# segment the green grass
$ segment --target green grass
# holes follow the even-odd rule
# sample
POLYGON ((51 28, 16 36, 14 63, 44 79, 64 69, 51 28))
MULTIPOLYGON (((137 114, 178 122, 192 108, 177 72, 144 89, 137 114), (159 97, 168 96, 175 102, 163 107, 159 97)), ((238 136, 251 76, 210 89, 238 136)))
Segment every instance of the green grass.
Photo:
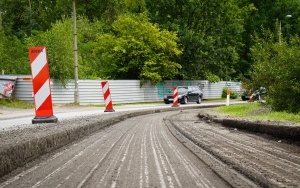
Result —
MULTIPOLYGON (((32 103, 24 101, 13 99, 0 99, 0 106, 3 106, 12 108, 29 109, 34 108, 34 103, 32 103)), ((134 103, 113 103, 113 106, 119 106, 132 105, 149 104, 160 104, 163 102, 138 102, 134 103)), ((106 105, 102 104, 96 105, 91 104, 86 106, 95 107, 103 107, 106 105)), ((74 103, 69 103, 65 104, 61 104, 59 105, 70 106, 78 106, 74 103)))
POLYGON ((226 100, 226 98, 211 98, 207 99, 202 99, 205 101, 215 101, 226 100))
POLYGON ((14 108, 29 109, 34 108, 34 104, 29 102, 17 100, 15 99, 0 99, 0 106, 11 107, 9 108, 14 108))
POLYGON ((266 105, 259 103, 249 103, 245 104, 242 104, 227 106, 218 107, 213 109, 215 111, 219 113, 221 113, 234 116, 244 117, 253 118, 251 119, 265 120, 288 121, 300 123, 300 113, 296 114, 293 114, 285 112, 275 112, 271 110, 271 108, 266 105))

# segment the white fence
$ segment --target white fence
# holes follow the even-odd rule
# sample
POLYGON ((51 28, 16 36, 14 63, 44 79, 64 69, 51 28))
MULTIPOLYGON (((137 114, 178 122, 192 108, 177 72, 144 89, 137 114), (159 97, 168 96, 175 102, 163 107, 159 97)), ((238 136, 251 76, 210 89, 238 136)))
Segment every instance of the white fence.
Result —
MULTIPOLYGON (((163 102, 163 98, 174 86, 185 85, 198 85, 203 89, 204 99, 220 98, 224 87, 231 88, 229 89, 240 93, 242 89, 240 82, 229 82, 223 81, 215 83, 211 83, 205 80, 194 81, 188 81, 186 80, 182 81, 176 80, 172 81, 168 81, 154 85, 146 84, 140 87, 140 80, 108 80, 109 83, 112 100, 114 104, 121 103, 150 102, 159 101, 163 102)), ((79 100, 81 105, 96 104, 104 104, 103 95, 101 85, 101 80, 79 80, 78 86, 79 90, 79 100)), ((74 80, 69 82, 66 87, 62 87, 59 83, 54 80, 51 80, 52 99, 54 104, 63 103, 74 103, 74 80)), ((31 76, 25 75, 15 75, 18 77, 14 91, 14 97, 20 100, 29 101, 34 101, 32 89, 32 83, 31 76)), ((5 75, 1 75, 1 77, 5 77, 5 75)))

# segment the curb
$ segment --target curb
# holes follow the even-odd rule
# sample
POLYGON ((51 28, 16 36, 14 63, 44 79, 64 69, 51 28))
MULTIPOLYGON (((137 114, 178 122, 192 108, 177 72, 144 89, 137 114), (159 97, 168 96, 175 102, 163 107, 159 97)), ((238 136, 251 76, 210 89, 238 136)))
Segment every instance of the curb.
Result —
POLYGON ((206 113, 200 113, 197 115, 201 118, 205 118, 211 121, 222 124, 223 125, 229 127, 241 129, 253 132, 271 135, 271 136, 282 139, 290 139, 296 141, 300 141, 300 127, 298 124, 292 123, 289 125, 283 122, 279 121, 270 121, 256 120, 252 120, 244 118, 235 118, 228 116, 224 117, 224 116, 219 117, 214 114, 214 115, 206 113))

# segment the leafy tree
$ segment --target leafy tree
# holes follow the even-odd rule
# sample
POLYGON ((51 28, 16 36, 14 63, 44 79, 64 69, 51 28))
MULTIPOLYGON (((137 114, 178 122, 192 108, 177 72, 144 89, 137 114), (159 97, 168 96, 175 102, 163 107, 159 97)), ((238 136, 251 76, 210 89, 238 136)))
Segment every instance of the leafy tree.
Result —
POLYGON ((77 5, 77 10, 78 14, 83 16, 87 18, 88 20, 92 21, 96 20, 100 20, 107 23, 113 23, 118 17, 120 15, 127 13, 141 13, 145 11, 146 11, 145 4, 144 0, 124 0, 120 1, 112 0, 78 0, 76 1, 77 5))
POLYGON ((98 63, 99 61, 99 57, 93 55, 93 51, 97 48, 97 36, 111 31, 111 27, 105 23, 101 21, 97 21, 91 22, 84 18, 81 18, 77 20, 77 24, 78 28, 77 30, 78 36, 78 46, 79 52, 78 50, 79 60, 79 78, 84 79, 93 79, 101 77, 101 74, 99 73, 102 68, 98 63))
MULTIPOLYGON (((149 18, 148 22, 154 23, 155 27, 176 33, 177 37, 176 42, 178 48, 182 49, 182 55, 167 56, 170 61, 179 64, 182 68, 177 70, 177 76, 169 76, 167 72, 165 77, 180 79, 207 79, 213 81, 234 79, 238 80, 242 77, 250 78, 254 61, 250 48, 258 42, 251 37, 256 34, 263 39, 264 30, 272 31, 274 41, 278 42, 278 25, 280 20, 282 24, 282 37, 287 43, 291 43, 290 38, 296 34, 300 35, 300 21, 299 17, 300 7, 300 0, 268 0, 264 1, 254 0, 146 0, 124 0, 120 1, 110 0, 76 0, 78 21, 79 73, 79 78, 115 77, 115 75, 110 76, 102 63, 107 61, 109 56, 96 55, 100 50, 97 34, 103 37, 103 32, 119 39, 122 32, 111 25, 121 16, 145 12, 149 18), (292 18, 284 19, 286 14, 291 14, 292 18)), ((72 0, 0 0, 1 24, 4 33, 1 34, 0 46, 13 46, 8 50, 0 49, 2 54, 0 58, 6 62, 15 62, 16 67, 6 64, 5 71, 21 73, 28 71, 26 66, 28 62, 27 45, 23 39, 27 37, 40 37, 49 33, 58 22, 64 23, 64 19, 72 16, 72 0), (9 55, 9 50, 14 50, 17 55, 9 55)), ((127 75, 125 68, 122 73, 117 73, 123 78, 142 78, 140 74, 130 70, 127 75)), ((137 55, 132 55, 123 61, 129 63, 128 59, 138 57, 142 61, 147 62, 148 58, 137 55)), ((67 43, 72 44, 72 30, 70 26, 68 34, 68 42, 64 41, 62 47, 67 43)), ((73 51, 70 45, 68 53, 70 65, 73 51)), ((148 49, 138 43, 135 45, 141 50, 148 49)), ((126 45, 119 42, 113 41, 112 45, 126 45)), ((74 68, 70 68, 70 73, 64 76, 72 78, 71 72, 74 68)), ((146 70, 143 66, 136 66, 137 69, 146 70)), ((125 50, 134 50, 131 45, 125 50)), ((137 40, 129 44, 133 44, 141 39, 133 38, 137 40)), ((40 44, 58 45, 41 42, 40 44)), ((55 69, 64 67, 55 65, 55 69)), ((123 56, 112 56, 112 59, 123 56)), ((157 65, 150 63, 152 68, 157 65)))
POLYGON ((300 74, 299 76, 300 66, 299 60, 300 56, 300 38, 296 36, 291 38, 290 44, 285 42, 279 43, 275 43, 272 41, 274 36, 270 34, 269 40, 257 39, 256 45, 252 49, 252 51, 255 63, 254 64, 254 70, 251 81, 253 86, 257 87, 262 86, 266 87, 268 91, 268 102, 274 110, 279 111, 286 111, 294 113, 300 113, 300 102, 299 104, 300 97, 300 74))
POLYGON ((73 47, 72 22, 71 19, 65 19, 62 21, 58 21, 53 25, 51 29, 45 32, 36 32, 33 36, 26 39, 26 44, 27 42, 28 47, 35 46, 46 46, 48 54, 48 61, 50 72, 51 78, 58 79, 64 86, 67 81, 73 77, 74 74, 73 47))
POLYGON ((64 6, 69 3, 59 0, 52 1, 54 0, 17 0, 19 1, 11 0, 0 0, 0 10, 3 14, 2 18, 3 20, 3 26, 7 34, 12 34, 20 39, 22 39, 27 36, 30 36, 32 31, 35 30, 40 31, 44 31, 50 28, 52 23, 56 23, 56 20, 60 20, 66 15, 70 15, 71 11, 71 2, 68 6, 64 6), (65 14, 64 7, 69 7, 70 12, 69 10, 68 14, 65 14))
POLYGON ((245 10, 248 8, 248 5, 241 5, 235 0, 226 1, 224 0, 219 1, 203 0, 195 0, 191 1, 175 0, 169 1, 157 0, 153 1, 148 0, 147 3, 147 7, 150 13, 150 16, 153 21, 158 23, 164 28, 178 32, 178 35, 180 39, 180 44, 183 48, 183 55, 178 58, 177 62, 181 64, 183 68, 180 73, 180 78, 185 79, 206 79, 215 80, 235 78, 239 75, 235 70, 240 59, 241 49, 243 45, 241 35, 244 30, 243 27, 243 18, 245 10))
POLYGON ((5 74, 29 74, 30 70, 28 66, 29 64, 27 50, 21 42, 14 36, 6 36, 4 32, 0 26, 0 72, 4 71, 5 74))
POLYGON ((300 22, 299 16, 300 6, 300 2, 297 0, 267 0, 263 1, 259 0, 242 0, 241 3, 246 4, 252 4, 255 9, 250 12, 248 16, 244 16, 245 20, 245 24, 244 25, 245 31, 242 36, 244 45, 243 52, 241 55, 242 60, 239 69, 243 77, 250 78, 253 63, 251 50, 249 49, 257 42, 253 38, 254 35, 258 35, 263 39, 265 30, 271 30, 274 36, 273 40, 278 42, 278 35, 279 21, 283 22, 282 23, 282 38, 288 38, 293 35, 297 34, 299 35, 300 22), (286 18, 284 17, 289 14, 292 14, 292 18, 286 18))
POLYGON ((99 67, 100 75, 105 78, 116 79, 140 79, 146 81, 150 81, 153 83, 161 82, 167 79, 172 79, 178 72, 181 66, 173 61, 175 57, 181 54, 181 50, 178 49, 177 42, 178 39, 175 33, 169 32, 165 30, 160 30, 158 26, 149 22, 147 17, 144 15, 132 15, 126 14, 119 17, 113 24, 113 29, 112 33, 107 33, 99 36, 97 47, 94 52, 96 57, 99 59, 98 65, 99 67))

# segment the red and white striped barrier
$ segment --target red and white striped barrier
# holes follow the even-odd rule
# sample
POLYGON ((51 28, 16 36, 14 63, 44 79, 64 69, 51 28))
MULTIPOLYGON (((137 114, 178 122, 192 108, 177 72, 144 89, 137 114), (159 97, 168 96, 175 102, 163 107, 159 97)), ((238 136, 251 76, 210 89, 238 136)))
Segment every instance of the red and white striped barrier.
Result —
POLYGON ((105 108, 106 108, 104 112, 114 112, 112 101, 109 87, 108 81, 102 81, 101 83, 102 87, 103 95, 105 103, 105 108))
POLYGON ((29 48, 29 55, 31 67, 32 81, 34 97, 35 105, 35 117, 32 121, 33 124, 38 123, 55 123, 57 122, 57 118, 53 115, 52 98, 51 94, 50 81, 49 69, 47 60, 47 56, 46 47, 44 46, 38 46, 40 47, 35 47, 29 48))
POLYGON ((176 85, 173 89, 173 103, 172 107, 179 107, 178 100, 178 88, 176 85))

